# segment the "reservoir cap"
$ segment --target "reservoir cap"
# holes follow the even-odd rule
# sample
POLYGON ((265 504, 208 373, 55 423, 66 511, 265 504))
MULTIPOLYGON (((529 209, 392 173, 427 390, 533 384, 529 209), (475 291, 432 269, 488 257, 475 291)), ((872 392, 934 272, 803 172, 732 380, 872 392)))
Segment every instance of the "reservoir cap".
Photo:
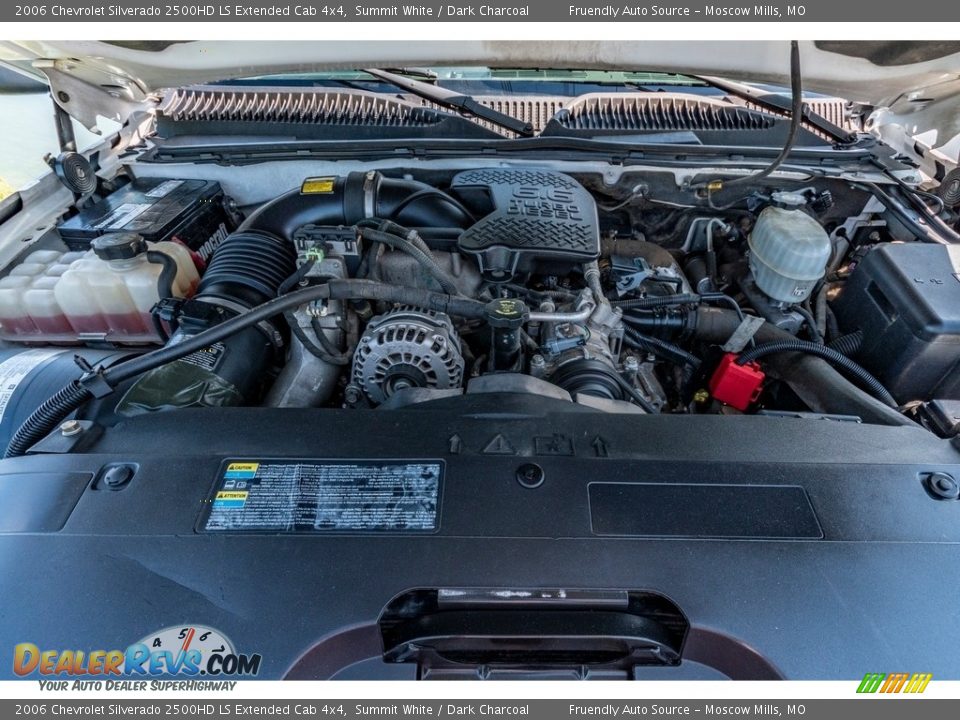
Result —
POLYGON ((91 245, 97 257, 106 261, 131 259, 147 251, 147 244, 143 237, 136 233, 111 233, 96 238, 92 241, 91 245))

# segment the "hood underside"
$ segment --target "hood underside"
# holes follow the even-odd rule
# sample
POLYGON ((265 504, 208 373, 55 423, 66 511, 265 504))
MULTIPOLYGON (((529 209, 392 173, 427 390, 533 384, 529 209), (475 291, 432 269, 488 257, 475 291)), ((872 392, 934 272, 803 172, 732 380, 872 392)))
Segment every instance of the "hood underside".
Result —
MULTIPOLYGON (((617 69, 716 75, 751 81, 788 83, 788 43, 783 41, 635 42, 565 41, 347 42, 174 41, 99 42, 95 41, 13 42, 0 44, 0 60, 24 68, 51 64, 88 80, 112 78, 118 85, 131 83, 143 94, 161 88, 274 73, 319 71, 345 68, 450 65, 505 67, 617 69)), ((960 42, 810 41, 802 43, 805 88, 873 104, 889 104, 903 94, 957 79, 960 74, 960 42)))

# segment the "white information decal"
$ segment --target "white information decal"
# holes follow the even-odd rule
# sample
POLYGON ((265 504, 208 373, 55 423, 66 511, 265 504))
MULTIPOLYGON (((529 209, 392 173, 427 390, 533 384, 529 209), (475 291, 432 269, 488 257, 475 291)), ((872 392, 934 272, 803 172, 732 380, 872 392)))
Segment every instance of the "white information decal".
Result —
POLYGON ((37 349, 22 352, 0 363, 0 422, 2 422, 5 411, 13 395, 21 382, 40 364, 56 355, 67 351, 60 349, 55 350, 45 349, 37 349))

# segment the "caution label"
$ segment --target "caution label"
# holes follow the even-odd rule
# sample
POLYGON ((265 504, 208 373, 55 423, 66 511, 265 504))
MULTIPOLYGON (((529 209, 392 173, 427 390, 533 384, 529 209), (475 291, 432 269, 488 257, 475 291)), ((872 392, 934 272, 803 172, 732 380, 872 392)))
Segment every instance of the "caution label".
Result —
POLYGON ((328 194, 333 193, 334 189, 335 181, 334 177, 317 177, 313 178, 308 178, 303 181, 301 188, 301 194, 328 194))
POLYGON ((201 521, 201 529, 207 531, 319 533, 324 532, 432 532, 437 530, 443 463, 438 460, 406 462, 379 461, 231 460, 222 464, 207 515, 201 521))

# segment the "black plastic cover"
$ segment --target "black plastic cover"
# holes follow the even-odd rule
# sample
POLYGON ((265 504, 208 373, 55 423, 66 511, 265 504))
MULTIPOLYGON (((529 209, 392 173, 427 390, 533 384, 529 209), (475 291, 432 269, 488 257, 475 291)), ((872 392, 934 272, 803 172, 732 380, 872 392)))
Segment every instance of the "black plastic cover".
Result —
POLYGON ((598 258, 600 253, 599 227, 595 202, 589 192, 574 179, 566 175, 548 170, 508 169, 475 169, 458 174, 452 181, 451 190, 462 197, 471 205, 487 203, 489 213, 462 233, 458 243, 460 250, 475 256, 481 271, 492 281, 506 281, 519 272, 527 272, 546 263, 584 263, 598 258))
MULTIPOLYGON (((774 146, 781 145, 786 141, 790 124, 789 119, 732 103, 711 98, 659 93, 593 93, 579 96, 567 103, 545 126, 542 136, 577 137, 594 137, 634 135, 655 138, 660 142, 750 146, 767 145, 774 146)), ((806 129, 801 129, 796 140, 798 146, 824 144, 822 140, 806 129)))
POLYGON ((857 359, 880 378, 899 402, 934 399, 960 399, 960 250, 960 246, 919 243, 895 244, 876 245, 858 265, 835 304, 838 320, 845 331, 862 330, 864 338, 857 359))
MULTIPOLYGON (((415 678, 417 663, 384 663, 383 618, 397 617, 391 601, 417 588, 438 590, 438 609, 461 610, 464 596, 439 591, 490 588, 502 607, 521 590, 565 590, 558 611, 588 590, 593 611, 598 592, 644 592, 670 599, 672 624, 681 612, 688 627, 680 665, 633 670, 641 678, 846 679, 854 683, 881 663, 931 672, 938 681, 960 678, 960 625, 955 595, 960 578, 960 501, 932 499, 923 482, 936 472, 960 478, 960 456, 951 444, 918 427, 889 427, 819 419, 753 416, 610 415, 541 396, 471 395, 396 411, 236 408, 189 409, 125 419, 80 453, 27 456, 0 461, 0 483, 32 510, 21 522, 3 512, 0 646, 32 641, 44 648, 90 649, 129 642, 173 624, 196 623, 220 630, 239 652, 263 654, 258 678, 415 678), (197 531, 197 524, 219 493, 225 463, 422 464, 426 459, 445 465, 435 532, 349 532, 321 527, 312 532, 197 531), (599 534, 592 509, 596 483, 634 488, 620 501, 640 519, 616 536, 599 534), (675 486, 673 516, 703 518, 704 526, 686 521, 681 534, 645 512, 640 486, 675 486), (736 537, 710 517, 736 508, 740 498, 755 514, 749 537, 736 537), (138 467, 133 478, 118 490, 82 482, 120 464, 138 467), (536 462, 545 478, 535 489, 517 483, 518 467, 536 462), (823 537, 791 531, 806 524, 812 510, 823 537), (714 486, 731 499, 718 508, 714 486), (37 598, 69 598, 55 608, 37 598)), ((538 621, 526 625, 529 636, 543 636, 551 629, 538 621)), ((0 678, 12 677, 12 662, 0 664, 0 678)), ((446 636, 466 637, 472 628, 463 625, 446 636)), ((492 636, 510 637, 500 624, 492 636)))

